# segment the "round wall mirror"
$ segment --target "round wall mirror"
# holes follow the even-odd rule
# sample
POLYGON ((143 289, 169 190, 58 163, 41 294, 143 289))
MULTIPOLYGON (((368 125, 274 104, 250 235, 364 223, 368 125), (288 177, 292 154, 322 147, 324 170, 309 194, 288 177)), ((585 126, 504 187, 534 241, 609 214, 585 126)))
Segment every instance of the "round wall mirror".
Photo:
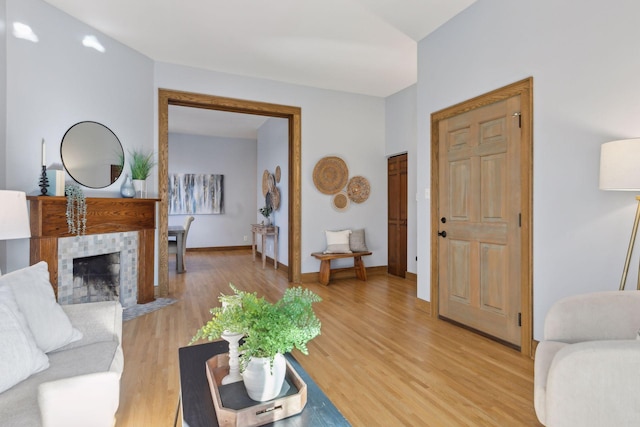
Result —
POLYGON ((110 129, 99 123, 85 120, 74 125, 67 130, 61 142, 61 156, 64 166, 71 178, 81 185, 91 188, 104 188, 115 182, 120 176, 123 170, 124 162, 124 151, 118 138, 110 129))

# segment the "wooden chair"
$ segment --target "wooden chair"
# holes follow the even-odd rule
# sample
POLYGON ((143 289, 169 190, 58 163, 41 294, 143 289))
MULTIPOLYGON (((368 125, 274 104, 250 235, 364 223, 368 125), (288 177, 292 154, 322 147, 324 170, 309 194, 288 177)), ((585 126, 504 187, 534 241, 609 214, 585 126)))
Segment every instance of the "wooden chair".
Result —
MULTIPOLYGON (((180 273, 186 271, 184 260, 185 259, 187 239, 191 223, 193 222, 194 218, 193 216, 188 216, 190 217, 185 218, 184 229, 184 234, 182 234, 182 254, 178 253, 178 243, 177 239, 168 241, 168 254, 176 254, 176 270, 180 273)), ((177 237, 180 238, 180 236, 177 237)))

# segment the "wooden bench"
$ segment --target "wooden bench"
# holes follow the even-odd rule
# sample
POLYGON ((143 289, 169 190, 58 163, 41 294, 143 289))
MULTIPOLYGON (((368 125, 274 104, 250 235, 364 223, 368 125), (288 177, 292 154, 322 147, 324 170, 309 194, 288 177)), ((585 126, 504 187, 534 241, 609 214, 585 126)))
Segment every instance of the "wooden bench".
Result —
POLYGON ((354 268, 356 273, 356 277, 360 280, 366 281, 367 279, 365 266, 362 260, 362 256, 372 255, 372 252, 369 251, 365 252, 341 253, 327 253, 317 252, 310 254, 321 261, 319 275, 319 282, 324 285, 328 285, 329 284, 331 269, 330 262, 335 259, 350 258, 354 259, 354 268))

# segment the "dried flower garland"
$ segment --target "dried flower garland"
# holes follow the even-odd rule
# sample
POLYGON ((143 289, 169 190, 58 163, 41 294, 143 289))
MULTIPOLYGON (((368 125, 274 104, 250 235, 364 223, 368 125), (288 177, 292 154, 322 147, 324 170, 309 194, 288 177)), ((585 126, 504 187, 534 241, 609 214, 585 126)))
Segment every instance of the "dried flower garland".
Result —
POLYGON ((66 216, 68 227, 69 234, 84 235, 86 231, 86 215, 87 211, 85 195, 80 187, 75 184, 65 184, 65 193, 67 200, 66 216))

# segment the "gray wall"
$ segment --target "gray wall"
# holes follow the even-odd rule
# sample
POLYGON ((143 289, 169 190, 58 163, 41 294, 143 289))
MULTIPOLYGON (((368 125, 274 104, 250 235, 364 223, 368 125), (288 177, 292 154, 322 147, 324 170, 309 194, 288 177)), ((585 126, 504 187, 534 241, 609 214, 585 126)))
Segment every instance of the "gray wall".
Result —
MULTIPOLYGON (((3 165, 0 169, 0 189, 8 189, 6 182, 7 177, 7 173, 5 165, 6 163, 7 139, 1 136, 6 135, 6 94, 7 88, 6 83, 6 55, 7 35, 6 24, 0 28, 0 165, 3 165)), ((6 258, 6 241, 0 241, 0 271, 7 271, 6 258)), ((6 0, 0 0, 0 22, 6 22, 6 0)))
MULTIPOLYGON (((626 0, 567 2, 544 0, 532 2, 504 0, 480 0, 419 43, 418 120, 418 194, 430 186, 430 113, 530 76, 534 77, 534 142, 533 217, 534 337, 540 340, 545 315, 553 302, 567 295, 603 290, 617 290, 627 248, 636 202, 634 194, 598 190, 600 144, 612 140, 640 136, 640 82, 638 75, 640 60, 638 53, 640 3, 626 0)), ((421 198, 418 205, 419 296, 428 300, 430 290, 429 201, 421 198)), ((636 273, 633 267, 628 282, 634 287, 636 273)), ((631 264, 638 265, 637 253, 631 264)))
MULTIPOLYGON (((374 254, 366 260, 367 265, 387 265, 386 212, 386 169, 384 129, 385 107, 382 98, 312 88, 161 63, 155 63, 148 58, 108 38, 40 0, 7 0, 7 28, 14 19, 31 25, 42 41, 35 44, 9 36, 7 40, 7 150, 4 164, 7 188, 37 193, 41 138, 47 139, 48 163, 61 162, 56 156, 62 136, 71 125, 84 120, 95 120, 108 126, 117 134, 126 150, 137 147, 157 150, 157 89, 162 88, 188 91, 302 107, 302 273, 317 271, 320 263, 308 254, 326 247, 322 230, 364 226, 368 230, 367 241, 374 254), (340 213, 331 208, 329 197, 318 192, 313 185, 312 172, 317 161, 327 155, 339 155, 345 159, 352 175, 363 175, 371 181, 372 194, 367 202, 340 213), (104 55, 84 47, 79 43, 86 33, 94 33, 106 47, 104 55)), ((8 241, 7 271, 29 265, 28 240, 8 241)), ((119 181, 100 193, 118 195, 119 181)), ((147 186, 150 192, 157 191, 156 171, 147 186)))
POLYGON ((262 79, 258 79, 196 69, 182 66, 156 62, 155 67, 155 88, 165 88, 302 107, 302 222, 301 239, 302 273, 319 271, 319 261, 309 255, 313 252, 323 250, 326 244, 323 231, 347 228, 365 228, 367 232, 367 244, 374 254, 364 261, 367 266, 387 265, 387 234, 386 230, 387 210, 386 202, 387 197, 385 145, 385 99, 374 97, 293 85, 262 79), (342 156, 349 168, 350 176, 363 175, 371 182, 371 197, 360 205, 352 203, 348 212, 337 212, 331 206, 331 198, 319 192, 314 186, 312 175, 314 166, 321 158, 333 155, 342 156))
MULTIPOLYGON (((281 172, 281 181, 276 184, 281 196, 281 203, 279 209, 273 212, 270 217, 273 224, 279 226, 278 253, 278 262, 288 266, 288 240, 289 236, 288 229, 289 189, 288 140, 289 136, 288 127, 288 120, 279 118, 270 118, 258 129, 258 155, 257 178, 257 209, 265 206, 265 199, 262 193, 262 176, 265 169, 274 175, 276 166, 280 166, 281 172)), ((273 240, 269 236, 265 246, 267 255, 273 257, 274 251, 273 240)), ((260 213, 256 211, 256 223, 260 223, 264 218, 260 213)))
MULTIPOLYGON (((6 113, 6 132, 2 138, 7 144, 2 169, 6 188, 39 195, 38 181, 41 165, 41 139, 45 138, 47 145, 47 164, 60 163, 60 142, 67 129, 77 122, 91 120, 103 123, 118 136, 126 151, 135 147, 154 149, 154 109, 153 62, 145 56, 110 39, 40 0, 6 0, 6 20, 3 27, 8 29, 5 55, 0 63, 6 71, 6 113), (34 43, 13 37, 10 30, 14 21, 28 24, 39 37, 39 43, 34 43), (107 49, 103 54, 82 46, 81 41, 86 34, 94 34, 107 49)), ((6 258, 7 272, 29 265, 29 245, 27 239, 8 241, 6 258)), ((121 179, 101 193, 119 194, 121 179)), ((149 183, 153 189, 156 185, 153 177, 149 183)))
MULTIPOLYGON (((224 214, 208 215, 194 215, 195 220, 191 225, 188 238, 187 248, 231 246, 241 246, 250 244, 250 224, 255 221, 256 163, 257 155, 256 140, 248 139, 211 137, 169 133, 169 173, 224 174, 224 214), (249 241, 243 241, 246 235, 249 241)), ((169 215, 169 225, 183 225, 186 215, 169 215)))
POLYGON ((417 120, 416 116, 417 86, 413 85, 385 99, 385 125, 386 154, 388 157, 406 152, 408 157, 407 210, 407 271, 417 275, 417 218, 416 214, 417 204, 417 198, 421 196, 416 191, 417 151, 417 120))

